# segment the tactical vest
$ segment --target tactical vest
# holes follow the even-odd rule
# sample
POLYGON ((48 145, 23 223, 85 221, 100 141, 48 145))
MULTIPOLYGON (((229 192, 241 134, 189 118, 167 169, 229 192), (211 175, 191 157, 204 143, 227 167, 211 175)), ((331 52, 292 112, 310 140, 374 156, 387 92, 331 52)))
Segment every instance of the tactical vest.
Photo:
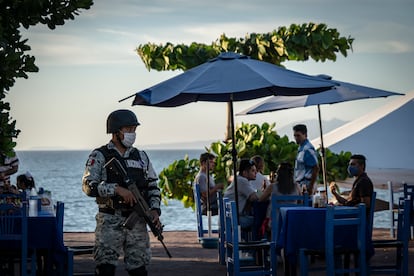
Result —
MULTIPOLYGON (((143 196, 145 200, 148 200, 148 184, 147 175, 149 163, 148 158, 146 163, 141 158, 139 151, 137 149, 133 149, 128 157, 123 157, 114 149, 110 149, 105 145, 95 150, 100 151, 104 155, 105 159, 105 163, 114 157, 119 160, 122 165, 125 169, 130 180, 132 180, 137 186, 143 196)), ((118 195, 115 195, 108 200, 108 198, 97 197, 96 200, 98 204, 106 204, 108 207, 116 209, 130 209, 131 207, 124 202, 122 197, 118 195)), ((106 169, 107 177, 106 183, 116 183, 124 188, 128 189, 127 185, 124 182, 122 176, 113 172, 113 171, 106 169)))

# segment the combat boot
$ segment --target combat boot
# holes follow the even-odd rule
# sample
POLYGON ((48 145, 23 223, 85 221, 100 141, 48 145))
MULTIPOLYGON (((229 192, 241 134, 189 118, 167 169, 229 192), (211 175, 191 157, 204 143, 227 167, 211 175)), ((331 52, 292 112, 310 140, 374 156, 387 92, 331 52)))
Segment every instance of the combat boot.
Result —
POLYGON ((141 267, 131 270, 128 271, 129 276, 148 276, 147 271, 145 266, 141 266, 141 267))
POLYGON ((101 264, 97 266, 96 267, 95 272, 95 276, 113 276, 115 275, 115 271, 116 267, 114 265, 108 264, 101 264))

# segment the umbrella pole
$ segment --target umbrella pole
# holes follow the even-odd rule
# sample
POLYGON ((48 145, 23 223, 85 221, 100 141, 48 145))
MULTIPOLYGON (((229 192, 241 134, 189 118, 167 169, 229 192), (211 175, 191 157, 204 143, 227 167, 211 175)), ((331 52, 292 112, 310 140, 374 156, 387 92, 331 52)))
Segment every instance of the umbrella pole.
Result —
POLYGON ((235 142, 235 129, 234 122, 233 101, 233 95, 231 95, 230 106, 230 112, 231 116, 230 120, 231 124, 231 129, 232 149, 233 173, 234 189, 236 206, 237 216, 237 220, 239 223, 239 216, 238 195, 237 174, 237 154, 235 142))
MULTIPOLYGON (((321 150, 321 156, 322 168, 323 182, 325 189, 326 196, 327 194, 328 196, 327 178, 326 171, 326 161, 324 144, 323 139, 323 133, 321 115, 320 106, 319 104, 317 105, 318 111, 318 115, 320 132, 321 150)), ((327 195, 326 198, 326 203, 328 203, 328 197, 327 195)))

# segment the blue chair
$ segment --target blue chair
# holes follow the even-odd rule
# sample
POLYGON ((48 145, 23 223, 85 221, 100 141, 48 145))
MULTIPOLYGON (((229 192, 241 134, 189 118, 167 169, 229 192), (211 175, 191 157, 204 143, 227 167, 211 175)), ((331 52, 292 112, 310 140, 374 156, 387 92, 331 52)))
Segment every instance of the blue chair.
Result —
POLYGON ((226 225, 225 229, 226 245, 226 255, 227 275, 276 275, 277 263, 268 260, 267 257, 270 251, 270 260, 275 259, 276 249, 274 242, 262 241, 241 242, 239 239, 240 235, 240 227, 238 222, 238 218, 236 204, 234 201, 225 201, 224 205, 225 209, 225 219, 226 225), (251 254, 251 257, 244 258, 243 255, 247 252, 251 254))
POLYGON ((370 210, 368 219, 367 223, 368 239, 370 240, 372 239, 373 225, 374 220, 374 216, 376 201, 376 197, 377 193, 374 191, 371 198, 370 205, 370 210))
MULTIPOLYGON (((92 271, 87 273, 80 273, 76 274, 73 270, 74 262, 74 256, 79 255, 89 254, 93 254, 93 245, 81 245, 79 246, 65 246, 65 252, 61 252, 61 257, 56 263, 56 268, 59 275, 65 275, 69 276, 76 275, 81 275, 85 276, 89 275, 92 276, 96 274, 92 271)), ((64 229, 63 231, 64 221, 64 202, 58 201, 56 204, 56 218, 58 235, 58 239, 63 241, 63 237, 64 229)))
MULTIPOLYGON (((0 203, 0 240, 1 262, 6 261, 10 272, 14 273, 14 262, 17 258, 20 264, 20 275, 27 276, 25 275, 36 275, 36 258, 34 250, 31 256, 31 266, 30 273, 28 274, 29 251, 28 246, 28 226, 27 203, 23 202, 21 207, 11 203, 0 203), (19 246, 18 252, 20 252, 20 256, 13 254, 14 252, 9 243, 21 244, 19 246)), ((0 265, 0 274, 2 274, 3 265, 0 265)))
POLYGON ((304 195, 277 195, 273 194, 271 197, 271 240, 277 243, 278 234, 280 230, 279 223, 279 211, 281 207, 286 207, 305 206, 309 206, 309 197, 307 193, 302 194, 304 195))
POLYGON ((300 257, 301 275, 303 276, 308 275, 308 271, 321 270, 326 271, 326 275, 332 275, 348 273, 359 273, 359 275, 367 275, 366 250, 367 227, 366 224, 366 211, 365 204, 359 204, 358 207, 327 206, 325 228, 325 249, 319 254, 324 253, 326 263, 326 267, 309 268, 308 261, 309 252, 314 255, 315 251, 302 248, 300 251, 300 257), (357 247, 355 248, 340 247, 335 244, 335 234, 339 228, 346 227, 348 226, 353 226, 357 228, 357 247), (355 267, 344 267, 342 262, 340 262, 341 257, 346 254, 353 254, 359 258, 355 262, 355 267))
MULTIPOLYGON (((194 198, 196 210, 197 226, 197 231, 199 240, 205 236, 203 235, 208 233, 208 229, 204 229, 203 222, 203 218, 201 201, 201 197, 200 188, 198 184, 194 184, 194 190, 193 188, 194 194, 194 198)), ((218 229, 212 229, 212 233, 218 233, 218 229)))
MULTIPOLYGON (((374 215, 376 202, 376 192, 373 192, 370 202, 370 208, 367 219, 367 224, 366 222, 367 228, 367 241, 371 242, 372 238, 373 228, 374 215)), ((345 267, 349 267, 350 263, 350 258, 352 257, 348 254, 347 253, 344 257, 344 265, 345 267)))
MULTIPOLYGON (((405 198, 414 200, 414 185, 410 185, 406 183, 403 183, 404 197, 405 198)), ((410 238, 413 239, 414 237, 414 212, 412 211, 411 213, 410 226, 411 231, 410 238)), ((411 209, 413 210, 413 208, 411 209)))
POLYGON ((224 202, 229 200, 227 198, 223 198, 223 194, 220 190, 217 194, 219 210, 219 264, 225 265, 223 264, 227 263, 225 261, 226 252, 225 251, 225 221, 224 202))
POLYGON ((256 201, 252 203, 252 214, 254 219, 252 227, 251 227, 249 232, 247 235, 249 240, 260 240, 264 238, 267 238, 265 234, 264 237, 261 232, 261 229, 266 218, 267 210, 269 205, 269 201, 265 201, 259 202, 260 201, 256 201))
POLYGON ((389 197, 388 201, 389 201, 388 207, 389 205, 389 210, 388 208, 390 219, 390 236, 395 239, 396 230, 398 222, 398 205, 394 203, 399 201, 398 200, 399 195, 399 190, 398 192, 394 191, 394 183, 391 181, 387 181, 388 191, 389 197), (397 199, 395 199, 395 194, 397 194, 398 195, 397 199))
POLYGON ((370 265, 369 270, 370 274, 385 274, 404 275, 404 276, 408 275, 408 255, 409 257, 408 245, 410 237, 410 217, 412 213, 412 199, 399 198, 398 220, 397 235, 396 239, 384 240, 373 240, 372 242, 375 249, 387 249, 394 248, 396 255, 395 259, 397 261, 393 264, 370 265))

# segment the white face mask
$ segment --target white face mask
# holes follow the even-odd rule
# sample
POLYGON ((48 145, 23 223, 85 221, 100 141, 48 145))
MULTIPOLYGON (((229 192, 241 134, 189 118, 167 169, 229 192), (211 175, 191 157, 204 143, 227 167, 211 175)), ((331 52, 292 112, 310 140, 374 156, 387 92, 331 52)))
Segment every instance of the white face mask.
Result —
POLYGON ((123 133, 124 137, 125 138, 121 141, 124 146, 128 148, 129 147, 130 147, 135 143, 136 137, 136 133, 134 132, 132 133, 123 133))

